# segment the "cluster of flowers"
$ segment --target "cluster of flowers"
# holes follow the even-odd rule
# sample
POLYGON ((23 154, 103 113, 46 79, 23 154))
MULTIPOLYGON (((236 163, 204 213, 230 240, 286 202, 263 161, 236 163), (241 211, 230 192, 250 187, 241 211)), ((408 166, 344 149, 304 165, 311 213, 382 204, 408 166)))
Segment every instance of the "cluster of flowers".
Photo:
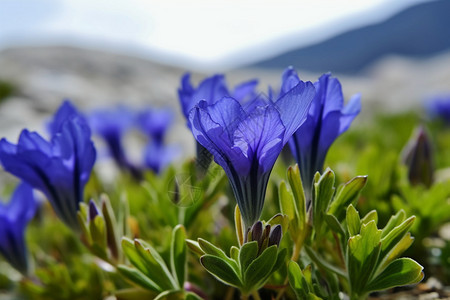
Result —
MULTIPOLYGON (((272 168, 284 146, 288 144, 300 167, 304 187, 309 200, 314 173, 322 170, 328 149, 336 138, 347 129, 360 110, 360 95, 353 96, 345 107, 340 82, 329 74, 323 74, 316 83, 302 81, 291 67, 282 74, 281 88, 277 92, 269 89, 267 95, 255 91, 258 82, 254 80, 238 85, 233 91, 229 90, 222 75, 217 75, 206 79, 196 88, 191 85, 189 74, 183 77, 178 91, 183 113, 186 117, 188 125, 198 143, 212 154, 215 162, 225 170, 242 215, 245 227, 250 228, 259 220, 263 207, 266 189, 272 168)), ((9 204, 0 206, 0 252, 17 269, 25 273, 27 269, 26 252, 23 235, 26 225, 33 216, 37 206, 33 199, 32 188, 43 192, 60 218, 74 230, 78 230, 77 212, 83 199, 84 187, 88 180, 96 158, 96 152, 91 137, 91 128, 88 121, 68 102, 64 102, 49 125, 51 138, 48 142, 37 133, 23 130, 16 146, 3 138, 0 142, 0 161, 6 171, 26 182, 18 187, 9 204)), ((135 114, 128 113, 126 109, 118 108, 115 112, 97 111, 90 117, 92 129, 101 134, 109 146, 112 155, 120 167, 135 172, 136 168, 126 159, 121 143, 122 134, 134 123, 135 114)), ((147 113, 137 115, 138 123, 151 138, 152 142, 148 148, 146 159, 147 165, 158 164, 152 169, 158 172, 173 155, 163 147, 163 138, 172 118, 168 115, 147 113)))
POLYGON ((156 173, 160 173, 170 162, 178 156, 179 150, 176 146, 170 145, 166 145, 164 139, 168 130, 172 123, 174 118, 173 112, 169 109, 165 108, 158 109, 154 108, 148 108, 142 111, 132 111, 127 106, 120 105, 113 109, 95 110, 89 117, 89 122, 92 130, 100 135, 107 144, 110 154, 120 169, 128 172, 137 179, 141 179, 143 167, 134 165, 129 159, 125 152, 122 142, 126 133, 133 128, 137 128, 147 136, 148 142, 143 152, 143 162, 145 166, 156 173))

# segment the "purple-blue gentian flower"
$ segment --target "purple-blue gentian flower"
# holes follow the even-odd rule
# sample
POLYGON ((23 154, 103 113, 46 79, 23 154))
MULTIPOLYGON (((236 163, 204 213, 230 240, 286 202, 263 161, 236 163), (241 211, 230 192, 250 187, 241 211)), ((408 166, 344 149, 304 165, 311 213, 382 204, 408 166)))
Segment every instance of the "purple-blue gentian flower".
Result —
POLYGON ((144 150, 144 162, 145 166, 152 170, 157 174, 166 168, 172 161, 178 157, 180 153, 179 148, 173 145, 166 145, 154 142, 155 141, 150 141, 147 145, 144 150))
POLYGON ((79 206, 79 202, 83 201, 84 187, 88 180, 96 157, 96 152, 92 141, 90 128, 84 119, 70 102, 65 101, 54 116, 53 121, 49 124, 52 134, 51 140, 47 141, 36 132, 30 132, 25 128, 21 133, 17 145, 10 143, 4 137, 0 142, 0 161, 6 171, 18 177, 45 194, 58 216, 68 225, 74 229, 78 229, 77 213, 79 206))
MULTIPOLYGON (((299 166, 303 184, 308 200, 311 200, 311 190, 315 172, 322 172, 323 166, 328 150, 337 137, 347 130, 360 111, 361 107, 360 98, 359 94, 353 95, 345 107, 340 82, 329 73, 321 76, 318 81, 314 83, 316 90, 316 95, 312 103, 306 120, 295 133, 289 142, 291 150, 299 166)), ((300 81, 296 73, 292 68, 288 68, 283 75, 282 82, 281 94, 285 93, 295 84, 300 81)))
POLYGON ((165 108, 160 109, 146 109, 138 115, 138 123, 141 130, 149 137, 149 141, 144 150, 144 165, 158 174, 165 168, 179 155, 179 151, 178 147, 171 145, 164 145, 164 139, 169 128, 172 124, 174 120, 174 115, 172 110, 165 108))
POLYGON ((161 145, 164 143, 164 139, 169 128, 172 124, 174 120, 174 116, 173 111, 167 108, 156 109, 152 108, 148 108, 138 114, 137 119, 138 125, 143 133, 147 135, 155 144, 161 145))
MULTIPOLYGON (((189 72, 181 78, 181 86, 178 90, 179 99, 182 107, 182 111, 187 120, 189 119, 189 114, 193 107, 203 100, 209 104, 213 104, 224 97, 231 97, 242 103, 254 98, 256 96, 255 89, 258 83, 258 80, 251 80, 237 85, 231 92, 227 86, 224 75, 220 74, 214 75, 203 80, 196 88, 192 86, 189 72)), ((197 169, 202 173, 208 168, 212 160, 211 156, 208 150, 204 148, 201 144, 197 142, 196 153, 197 151, 197 165, 201 168, 197 169)), ((188 127, 190 124, 188 120, 188 127)))
POLYGON ((430 116, 432 118, 438 118, 445 122, 445 123, 450 124, 450 94, 446 95, 443 95, 435 96, 425 103, 425 107, 427 112, 430 116))
POLYGON ((119 106, 112 109, 96 110, 91 113, 89 117, 89 122, 93 132, 97 134, 103 138, 107 145, 111 156, 120 168, 127 169, 129 163, 126 157, 122 143, 122 139, 124 135, 133 125, 133 113, 123 106, 119 106))
POLYGON ((181 86, 178 90, 178 92, 183 114, 188 120, 191 109, 202 100, 204 100, 209 104, 213 104, 224 97, 231 97, 240 102, 252 99, 256 96, 255 89, 258 83, 258 79, 247 81, 238 85, 231 92, 228 88, 223 74, 219 74, 206 78, 199 84, 197 88, 193 87, 190 81, 190 74, 188 73, 182 77, 181 86))
POLYGON ((17 270, 26 275, 28 269, 27 250, 25 242, 25 230, 30 220, 34 217, 38 204, 34 197, 32 187, 25 183, 21 183, 16 188, 9 203, 5 204, 0 200, 0 252, 9 263, 17 270))
POLYGON ((225 170, 242 214, 246 228, 252 226, 259 218, 262 212, 267 184, 273 166, 283 147, 294 133, 305 120, 311 102, 315 94, 313 83, 301 81, 294 87, 273 103, 259 96, 244 106, 238 101, 232 98, 223 98, 210 106, 206 101, 202 101, 191 110, 189 117, 190 127, 196 140, 213 154, 215 161, 225 170))

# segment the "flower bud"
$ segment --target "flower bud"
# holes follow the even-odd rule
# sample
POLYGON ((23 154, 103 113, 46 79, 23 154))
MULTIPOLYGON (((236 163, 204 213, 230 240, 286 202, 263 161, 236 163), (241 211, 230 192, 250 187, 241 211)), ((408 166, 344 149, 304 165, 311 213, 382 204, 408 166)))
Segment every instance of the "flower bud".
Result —
POLYGON ((281 225, 276 225, 272 230, 270 233, 268 246, 277 245, 277 247, 279 246, 282 236, 282 230, 281 225))
POLYGON ((263 225, 261 221, 257 221, 252 227, 251 232, 251 240, 254 241, 258 241, 258 244, 260 244, 261 239, 263 231, 263 225))
POLYGON ((433 164, 433 156, 431 142, 429 136, 422 125, 415 130, 412 137, 404 149, 402 155, 402 161, 408 168, 408 179, 412 185, 417 185, 422 184, 428 187, 432 186, 434 169, 433 164))
POLYGON ((94 220, 97 215, 99 215, 98 209, 94 201, 91 199, 89 202, 89 220, 94 220))

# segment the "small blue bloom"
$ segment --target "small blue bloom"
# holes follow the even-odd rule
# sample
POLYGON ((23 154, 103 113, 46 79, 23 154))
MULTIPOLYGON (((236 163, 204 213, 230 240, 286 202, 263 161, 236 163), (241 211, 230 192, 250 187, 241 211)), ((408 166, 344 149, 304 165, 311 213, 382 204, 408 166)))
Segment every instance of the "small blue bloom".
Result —
POLYGON ((16 189, 13 194, 9 203, 5 204, 0 201, 0 252, 9 263, 16 269, 24 274, 26 274, 28 270, 27 249, 26 248, 24 235, 27 224, 34 216, 38 206, 33 194, 33 191, 31 187, 25 183, 21 183, 16 189))
POLYGON ((167 132, 169 128, 172 124, 174 120, 174 115, 172 110, 166 108, 160 109, 149 108, 138 114, 137 119, 138 124, 143 133, 144 133, 155 143, 161 145, 164 143, 164 139, 167 132))
POLYGON ((167 167, 172 161, 178 157, 180 153, 180 149, 178 147, 171 145, 166 145, 157 143, 151 140, 147 145, 144 150, 144 162, 146 166, 157 174, 167 167))
POLYGON ((230 92, 226 84, 224 75, 218 74, 207 78, 202 81, 196 89, 191 85, 189 72, 182 77, 181 84, 181 88, 179 88, 178 93, 184 116, 188 119, 191 109, 202 100, 204 100, 209 104, 213 104, 224 97, 231 97, 238 101, 243 102, 243 101, 253 99, 255 95, 255 88, 258 84, 258 80, 251 80, 243 83, 236 86, 233 91, 230 92))
POLYGON ((88 180, 95 161, 96 153, 94 146, 91 140, 91 131, 85 120, 67 100, 61 106, 49 126, 53 134, 50 142, 41 137, 37 132, 30 132, 25 128, 21 133, 17 145, 10 143, 4 137, 0 142, 0 161, 6 171, 18 177, 45 194, 59 217, 68 225, 74 229, 78 229, 77 213, 79 206, 79 202, 83 201, 84 187, 88 180), (65 114, 65 119, 61 118, 61 114, 65 114))
POLYGON ((275 102, 258 97, 243 106, 240 102, 232 98, 223 98, 210 105, 206 101, 202 101, 191 110, 189 117, 190 127, 196 140, 213 154, 215 162, 222 166, 227 175, 243 217, 245 226, 249 227, 259 219, 263 206, 267 184, 272 168, 284 145, 305 120, 311 102, 315 94, 313 83, 300 82, 275 102))
POLYGON ((427 111, 428 114, 433 118, 438 118, 444 121, 445 123, 450 124, 450 94, 448 95, 442 95, 436 96, 432 98, 427 102, 425 103, 425 107, 427 111))
MULTIPOLYGON (((302 178, 302 182, 308 198, 311 199, 311 188, 315 172, 322 172, 324 161, 329 148, 337 137, 347 130, 360 111, 361 107, 360 98, 359 94, 353 96, 345 107, 340 82, 328 73, 321 76, 318 81, 314 83, 316 90, 316 95, 310 107, 306 121, 300 127, 289 141, 290 148, 299 166, 302 178)), ((283 94, 300 80, 293 68, 288 68, 283 75, 281 94, 283 94)))
POLYGON ((93 131, 102 137, 107 144, 110 154, 118 166, 122 169, 131 171, 132 175, 135 168, 127 159, 122 143, 123 136, 134 124, 134 113, 124 106, 118 106, 111 110, 97 110, 90 114, 89 118, 89 122, 93 131))

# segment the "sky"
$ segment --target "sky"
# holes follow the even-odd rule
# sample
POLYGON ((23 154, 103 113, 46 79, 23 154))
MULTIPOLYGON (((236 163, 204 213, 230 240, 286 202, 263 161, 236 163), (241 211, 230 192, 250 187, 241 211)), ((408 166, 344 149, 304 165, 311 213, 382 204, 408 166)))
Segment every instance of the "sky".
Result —
POLYGON ((202 71, 219 70, 223 71, 271 57, 287 51, 320 42, 335 35, 357 27, 380 22, 407 7, 428 0, 332 0, 296 1, 238 0, 158 0, 108 0, 0 0, 0 49, 16 46, 64 45, 98 49, 153 59, 167 64, 202 71))

